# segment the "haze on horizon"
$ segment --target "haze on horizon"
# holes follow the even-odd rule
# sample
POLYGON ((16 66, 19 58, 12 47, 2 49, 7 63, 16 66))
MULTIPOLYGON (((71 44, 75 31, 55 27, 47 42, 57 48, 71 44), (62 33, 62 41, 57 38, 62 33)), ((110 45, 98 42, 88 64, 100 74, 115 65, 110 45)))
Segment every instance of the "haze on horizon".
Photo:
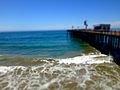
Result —
POLYGON ((0 31, 17 31, 22 30, 20 31, 27 30, 43 30, 62 29, 66 29, 71 28, 72 24, 73 26, 82 28, 84 27, 83 22, 85 20, 87 20, 90 28, 93 26, 91 25, 102 23, 109 23, 113 26, 111 27, 120 27, 120 11, 119 13, 120 7, 120 0, 0 0, 0 31))

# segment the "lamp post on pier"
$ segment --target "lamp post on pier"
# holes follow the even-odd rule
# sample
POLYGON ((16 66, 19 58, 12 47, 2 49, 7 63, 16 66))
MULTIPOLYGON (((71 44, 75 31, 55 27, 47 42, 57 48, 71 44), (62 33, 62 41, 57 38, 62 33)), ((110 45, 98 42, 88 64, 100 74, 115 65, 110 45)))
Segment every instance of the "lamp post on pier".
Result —
POLYGON ((88 23, 87 25, 87 20, 84 21, 85 28, 87 31, 88 23))

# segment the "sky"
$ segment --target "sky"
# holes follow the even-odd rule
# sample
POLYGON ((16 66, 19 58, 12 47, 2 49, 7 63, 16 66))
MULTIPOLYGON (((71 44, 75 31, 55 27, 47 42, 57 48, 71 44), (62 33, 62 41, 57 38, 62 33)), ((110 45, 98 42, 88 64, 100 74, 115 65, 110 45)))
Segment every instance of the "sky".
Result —
POLYGON ((72 24, 75 28, 80 27, 78 28, 83 28, 84 26, 83 22, 85 21, 83 20, 87 20, 88 26, 90 28, 92 28, 94 24, 104 23, 108 23, 112 25, 112 27, 120 27, 120 0, 0 0, 0 31, 8 31, 31 30, 43 30, 62 29, 67 29, 71 28, 72 24))

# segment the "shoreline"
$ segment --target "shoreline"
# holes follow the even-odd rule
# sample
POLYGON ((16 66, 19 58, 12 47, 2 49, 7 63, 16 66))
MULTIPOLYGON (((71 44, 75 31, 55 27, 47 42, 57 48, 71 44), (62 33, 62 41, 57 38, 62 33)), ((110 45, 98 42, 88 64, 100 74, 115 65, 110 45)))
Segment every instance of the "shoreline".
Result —
POLYGON ((79 56, 64 58, 34 58, 30 57, 16 56, 0 56, 0 66, 17 66, 15 65, 19 66, 23 65, 21 66, 35 66, 40 65, 44 63, 47 63, 52 62, 62 64, 62 63, 65 64, 73 64, 71 63, 76 64, 94 64, 105 63, 109 63, 113 61, 113 58, 110 56, 109 56, 102 54, 98 53, 100 54, 96 53, 97 54, 92 53, 90 54, 84 54, 79 56))

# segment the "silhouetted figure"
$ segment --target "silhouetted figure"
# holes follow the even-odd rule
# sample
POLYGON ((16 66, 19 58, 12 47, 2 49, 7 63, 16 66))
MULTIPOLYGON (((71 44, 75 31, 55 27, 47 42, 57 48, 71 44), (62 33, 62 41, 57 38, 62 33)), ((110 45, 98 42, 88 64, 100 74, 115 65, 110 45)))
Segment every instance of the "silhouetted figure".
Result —
POLYGON ((72 29, 74 29, 74 26, 72 26, 72 29))
POLYGON ((88 25, 86 20, 84 22, 85 28, 86 30, 88 25))

